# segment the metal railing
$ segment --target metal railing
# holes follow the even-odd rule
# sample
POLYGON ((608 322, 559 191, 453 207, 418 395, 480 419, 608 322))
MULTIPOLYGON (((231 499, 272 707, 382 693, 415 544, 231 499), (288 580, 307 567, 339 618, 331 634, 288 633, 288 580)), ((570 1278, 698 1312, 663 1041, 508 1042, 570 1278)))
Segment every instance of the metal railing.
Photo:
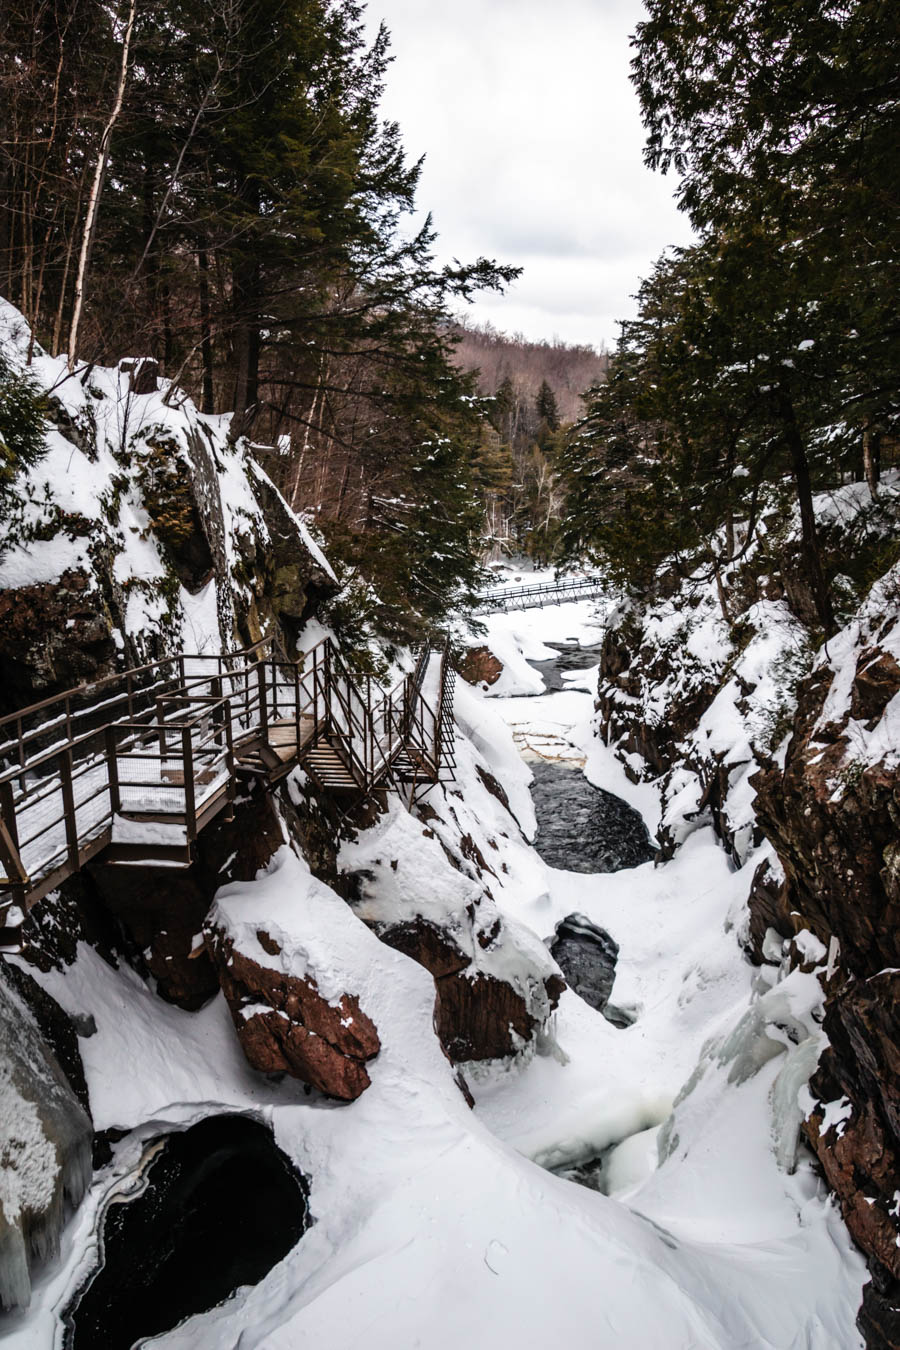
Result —
POLYGON ((556 581, 518 587, 496 588, 483 592, 475 609, 476 613, 498 612, 564 603, 568 601, 589 598, 603 594, 605 589, 605 580, 601 575, 567 581, 556 581))
MULTIPOLYGON (((323 746, 340 773, 333 781, 364 796, 404 776, 412 763, 417 781, 436 782, 452 750, 452 701, 452 672, 444 650, 434 708, 422 692, 434 653, 424 647, 411 674, 386 693, 355 677, 329 638, 294 662, 277 655, 270 640, 231 655, 183 655, 163 659, 40 702, 0 720, 0 922, 13 903, 25 910, 100 853, 109 861, 189 861, 197 835, 218 813, 232 811, 238 772, 260 772, 272 782, 299 763, 313 764, 323 746)), ((320 764, 320 786, 329 786, 320 764)))

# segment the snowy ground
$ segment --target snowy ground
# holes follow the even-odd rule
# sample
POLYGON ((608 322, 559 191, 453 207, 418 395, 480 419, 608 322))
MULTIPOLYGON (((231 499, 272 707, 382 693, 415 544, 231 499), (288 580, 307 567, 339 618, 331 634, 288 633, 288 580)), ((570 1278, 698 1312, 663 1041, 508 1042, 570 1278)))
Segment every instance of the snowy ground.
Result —
MULTIPOLYGON (((67 1231, 62 1263, 39 1281, 31 1311, 3 1326, 11 1350, 61 1346, 58 1313, 93 1260, 98 1209, 134 1172, 143 1138, 223 1108, 250 1111, 272 1123, 278 1141, 310 1176, 314 1227, 261 1284, 154 1342, 171 1350, 294 1350, 302 1344, 336 1350, 582 1347, 586 1350, 854 1350, 862 1343, 853 1325, 865 1269, 804 1156, 792 1175, 776 1165, 776 1143, 789 1158, 798 1089, 818 1045, 815 979, 796 973, 769 992, 741 956, 733 933, 757 858, 735 872, 707 829, 692 834, 671 864, 594 877, 547 869, 475 775, 481 761, 501 780, 524 830, 533 831, 526 766, 515 751, 508 724, 549 728, 555 743, 586 757, 589 778, 632 799, 655 827, 653 787, 627 788, 624 774, 590 736, 591 674, 581 672, 562 695, 498 698, 458 689, 460 794, 449 803, 497 872, 490 885, 500 908, 543 941, 562 917, 576 909, 609 930, 621 947, 613 1001, 636 1015, 635 1025, 620 1031, 567 991, 539 1054, 469 1074, 477 1109, 468 1111, 432 1031, 433 982, 423 969, 377 941, 344 904, 284 848, 263 877, 241 889, 248 914, 276 923, 317 970, 358 994, 383 1041, 369 1090, 350 1107, 306 1097, 297 1083, 273 1084, 246 1068, 221 997, 195 1015, 166 1006, 131 972, 111 970, 87 947, 69 972, 41 978, 66 1009, 95 1015, 98 1032, 82 1043, 97 1128, 134 1128, 67 1231), (612 1198, 578 1186, 544 1170, 618 1144, 610 1169, 612 1198), (657 1168, 656 1134, 691 1074, 696 1081, 663 1128, 667 1159, 657 1168)), ((521 655, 541 657, 541 641, 599 640, 592 606, 580 604, 490 619, 489 642, 518 653, 517 678, 534 676, 521 655)))

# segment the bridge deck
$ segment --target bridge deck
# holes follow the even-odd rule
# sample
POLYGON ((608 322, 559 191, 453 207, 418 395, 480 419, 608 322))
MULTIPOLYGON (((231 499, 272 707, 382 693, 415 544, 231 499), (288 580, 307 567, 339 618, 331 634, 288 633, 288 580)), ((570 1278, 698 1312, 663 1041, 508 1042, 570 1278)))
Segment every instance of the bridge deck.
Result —
POLYGON ((355 678, 327 638, 298 662, 277 659, 267 643, 226 656, 183 656, 152 664, 45 701, 0 720, 0 929, 13 927, 33 904, 92 859, 124 864, 189 865, 197 834, 221 813, 231 812, 239 777, 257 777, 270 787, 301 763, 321 789, 364 797, 388 783, 412 785, 410 795, 452 769, 452 683, 447 654, 423 649, 414 672, 388 693, 355 678))
POLYGON ((496 588, 484 592, 475 610, 476 613, 488 613, 509 612, 599 597, 605 594, 605 580, 601 577, 596 576, 566 581, 557 581, 540 583, 529 586, 496 588))

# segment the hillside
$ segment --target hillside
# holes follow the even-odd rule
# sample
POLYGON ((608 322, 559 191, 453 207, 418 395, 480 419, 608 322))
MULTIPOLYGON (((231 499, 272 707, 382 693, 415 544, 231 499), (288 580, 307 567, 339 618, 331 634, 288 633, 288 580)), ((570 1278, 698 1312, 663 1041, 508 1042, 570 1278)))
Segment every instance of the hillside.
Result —
POLYGON ((503 334, 489 325, 480 325, 459 322, 451 330, 457 340, 453 360, 464 370, 477 370, 479 393, 494 395, 506 380, 510 380, 523 407, 536 401, 542 383, 546 381, 554 393, 560 418, 564 422, 574 422, 583 412, 582 395, 594 384, 602 379, 607 365, 607 354, 588 346, 573 345, 559 340, 529 341, 518 335, 503 334))

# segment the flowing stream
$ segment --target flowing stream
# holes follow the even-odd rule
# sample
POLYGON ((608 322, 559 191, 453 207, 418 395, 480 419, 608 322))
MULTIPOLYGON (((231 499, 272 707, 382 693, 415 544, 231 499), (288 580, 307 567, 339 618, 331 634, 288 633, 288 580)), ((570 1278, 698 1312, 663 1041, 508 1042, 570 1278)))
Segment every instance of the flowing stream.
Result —
MULTIPOLYGON (((582 772, 577 755, 558 752, 552 745, 547 759, 527 755, 534 775, 531 790, 538 825, 533 847, 550 866, 585 874, 609 873, 637 866, 653 858, 654 849, 642 816, 624 800, 591 784, 582 772)), ((571 913, 559 923, 548 945, 571 990, 604 1015, 616 1028, 630 1027, 633 1017, 611 1002, 619 947, 611 935, 581 914, 571 913)), ((552 718, 553 694, 572 687, 563 677, 568 672, 591 669, 599 662, 599 648, 551 643, 559 654, 549 660, 528 662, 543 677, 547 692, 542 697, 542 715, 552 718)), ((553 1170, 562 1177, 595 1190, 606 1190, 607 1151, 553 1170)))

